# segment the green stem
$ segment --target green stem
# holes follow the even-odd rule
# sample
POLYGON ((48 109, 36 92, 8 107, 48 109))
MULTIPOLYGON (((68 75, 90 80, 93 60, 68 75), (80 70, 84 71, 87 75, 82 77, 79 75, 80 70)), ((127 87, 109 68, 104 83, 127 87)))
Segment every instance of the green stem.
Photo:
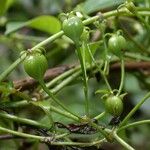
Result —
POLYGON ((83 83, 84 89, 85 103, 85 112, 86 116, 89 116, 89 105, 88 90, 88 79, 86 69, 85 54, 85 42, 82 42, 82 48, 80 48, 80 47, 77 42, 77 45, 76 43, 78 57, 80 62, 82 72, 83 76, 83 83))
POLYGON ((119 127, 121 127, 125 125, 131 117, 132 115, 133 117, 133 115, 140 107, 150 96, 150 92, 148 92, 142 100, 135 106, 123 120, 120 124, 119 127))
MULTIPOLYGON (((146 8, 150 8, 150 1, 149 0, 145 0, 145 6, 146 8)), ((146 16, 145 19, 146 22, 150 21, 149 20, 149 16, 146 16)))
POLYGON ((101 75, 103 78, 110 92, 113 93, 112 90, 112 89, 107 79, 107 78, 101 69, 101 68, 97 63, 95 60, 95 58, 94 58, 92 53, 88 45, 87 47, 88 51, 92 60, 97 67, 98 69, 101 74, 101 75))
POLYGON ((148 22, 145 21, 142 16, 138 13, 135 14, 139 19, 145 26, 149 31, 150 29, 150 24, 149 26, 148 22))
POLYGON ((127 57, 139 60, 148 61, 150 61, 150 58, 142 55, 128 52, 126 52, 125 55, 127 57))
MULTIPOLYGON (((78 77, 79 77, 82 72, 82 70, 78 70, 81 68, 79 66, 79 69, 75 71, 74 69, 75 72, 72 72, 72 76, 70 73, 70 76, 62 81, 62 82, 52 89, 51 90, 52 93, 56 94, 58 92, 67 85, 73 81, 78 77)), ((95 65, 87 65, 86 67, 86 71, 87 70, 95 68, 95 65)), ((56 79, 55 81, 57 82, 56 79)))
POLYGON ((76 146, 89 147, 95 145, 99 145, 103 143, 104 142, 106 142, 105 138, 97 141, 91 142, 70 142, 72 141, 66 142, 51 142, 51 145, 67 145, 70 146, 68 145, 72 146, 76 146))
POLYGON ((76 72, 80 69, 80 66, 78 66, 74 68, 67 71, 55 78, 53 80, 46 84, 47 87, 49 88, 55 85, 56 85, 56 83, 71 75, 76 72))
POLYGON ((0 82, 12 72, 16 66, 17 66, 26 58, 26 54, 23 55, 19 58, 12 64, 2 73, 0 75, 0 82))
POLYGON ((103 129, 104 128, 96 124, 91 121, 89 121, 89 124, 100 132, 107 140, 108 141, 110 141, 109 133, 107 131, 103 129))
POLYGON ((136 150, 128 144, 121 138, 116 134, 116 131, 115 133, 114 131, 113 136, 116 140, 117 141, 125 148, 128 150, 136 150))
POLYGON ((66 79, 61 82, 61 83, 51 90, 52 93, 55 94, 61 90, 63 88, 65 88, 63 87, 67 85, 74 80, 80 75, 82 71, 80 70, 76 72, 70 76, 66 79))
POLYGON ((1 109, 10 108, 24 107, 30 104, 28 102, 27 100, 21 100, 23 101, 9 102, 2 102, 0 103, 0 107, 1 109))
POLYGON ((108 50, 105 37, 104 32, 102 33, 103 35, 102 34, 104 46, 105 53, 105 57, 104 68, 103 72, 105 76, 108 74, 109 61, 108 60, 108 50))
POLYGON ((79 117, 73 113, 71 112, 70 111, 67 107, 63 104, 54 96, 52 92, 49 91, 49 90, 46 86, 43 80, 39 81, 39 82, 44 91, 51 97, 53 101, 63 108, 65 110, 71 114, 79 118, 81 117, 79 117))
POLYGON ((39 123, 36 121, 31 120, 29 119, 18 117, 17 116, 4 113, 1 113, 0 111, 0 117, 9 119, 10 120, 21 123, 34 126, 40 128, 50 129, 50 127, 48 127, 43 124, 39 123))
MULTIPOLYGON (((16 136, 23 137, 23 138, 27 138, 41 141, 42 142, 46 142, 51 144, 52 145, 63 145, 78 146, 87 146, 87 147, 95 145, 100 144, 106 141, 107 140, 103 139, 97 141, 84 143, 85 142, 56 142, 52 141, 52 137, 46 137, 33 135, 20 132, 16 131, 15 131, 8 129, 5 128, 0 126, 0 131, 12 134, 16 136)), ((55 135, 54 137, 55 139, 59 139, 64 137, 68 135, 68 133, 66 133, 59 135, 55 135)))
POLYGON ((124 85, 125 75, 125 70, 124 59, 122 57, 121 62, 121 79, 119 88, 118 92, 116 96, 119 96, 121 93, 124 85))
POLYGON ((54 111, 54 112, 64 116, 71 119, 75 121, 79 121, 78 122, 80 121, 79 117, 76 117, 76 116, 69 113, 65 111, 63 111, 53 106, 51 106, 51 110, 54 111))
POLYGON ((103 112, 98 115, 93 118, 97 120, 98 120, 106 115, 106 112, 103 112))
POLYGON ((150 120, 141 120, 143 121, 139 121, 132 123, 128 124, 122 127, 117 130, 117 133, 127 128, 134 127, 140 125, 146 124, 150 124, 150 120))
MULTIPOLYGON (((41 142, 45 141, 49 141, 53 138, 51 137, 46 137, 34 135, 29 134, 16 131, 4 128, 5 127, 0 126, 0 131, 12 134, 13 135, 21 137, 26 138, 37 140, 40 140, 41 142)), ((66 134, 59 135, 55 135, 55 139, 58 139, 63 137, 69 134, 64 133, 66 134)))
POLYGON ((31 47, 31 51, 35 50, 53 41, 57 39, 58 38, 59 38, 65 33, 62 31, 59 32, 50 37, 39 43, 32 48, 31 47))
MULTIPOLYGON (((29 105, 30 104, 34 104, 37 102, 31 102, 31 103, 26 100, 21 101, 13 102, 9 103, 7 102, 3 104, 3 103, 0 104, 0 108, 3 108, 1 109, 6 108, 11 108, 24 107, 29 105)), ((77 119, 79 118, 75 116, 70 114, 71 113, 69 113, 65 111, 63 111, 53 106, 51 106, 50 109, 54 112, 66 117, 71 119, 75 121, 79 121, 78 122, 81 120, 77 119)))
POLYGON ((137 11, 150 11, 150 7, 136 7, 137 11))

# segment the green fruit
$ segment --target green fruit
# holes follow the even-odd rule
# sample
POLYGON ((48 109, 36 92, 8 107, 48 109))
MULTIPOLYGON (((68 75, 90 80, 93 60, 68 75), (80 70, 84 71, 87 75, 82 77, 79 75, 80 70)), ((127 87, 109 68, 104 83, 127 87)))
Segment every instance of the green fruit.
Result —
POLYGON ((105 106, 106 112, 107 112, 114 116, 120 116, 123 110, 123 103, 120 97, 116 96, 112 96, 108 97, 105 101, 105 106))
POLYGON ((36 52, 34 53, 29 53, 24 61, 24 68, 26 73, 31 77, 39 81, 40 80, 42 80, 45 73, 48 67, 48 63, 46 58, 43 54, 36 52))
POLYGON ((84 26, 80 18, 79 18, 75 16, 70 18, 69 18, 65 20, 64 21, 62 27, 63 30, 65 35, 69 37, 71 39, 76 43, 77 42, 79 42, 81 34, 82 34, 84 26))
POLYGON ((122 49, 123 51, 126 47, 127 43, 126 44, 126 39, 121 35, 120 35, 114 34, 116 35, 112 35, 112 36, 108 41, 108 49, 114 54, 119 57, 122 55, 122 49))

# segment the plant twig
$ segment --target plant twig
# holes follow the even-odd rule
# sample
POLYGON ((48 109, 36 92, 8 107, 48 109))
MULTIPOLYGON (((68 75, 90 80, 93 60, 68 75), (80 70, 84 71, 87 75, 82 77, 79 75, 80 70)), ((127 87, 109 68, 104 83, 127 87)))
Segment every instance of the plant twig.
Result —
POLYGON ((117 133, 127 128, 134 127, 140 125, 146 124, 150 124, 150 120, 142 120, 140 121, 139 121, 128 124, 124 126, 123 126, 117 130, 117 133))
POLYGON ((106 115, 106 112, 103 112, 98 115, 93 118, 97 120, 98 120, 106 115))
POLYGON ((120 127, 124 126, 131 117, 140 107, 149 97, 150 99, 150 92, 148 92, 142 100, 141 98, 141 102, 140 100, 138 104, 137 102, 137 104, 129 113, 123 120, 120 124, 119 127, 120 127))
POLYGON ((128 144, 116 134, 116 131, 115 133, 114 131, 113 136, 116 140, 117 141, 125 148, 128 150, 136 150, 128 144))
POLYGON ((51 99, 52 97, 52 100, 60 106, 66 111, 74 116, 78 117, 79 119, 80 117, 73 113, 62 103, 58 100, 55 96, 46 86, 44 82, 45 81, 40 80, 42 81, 39 81, 40 84, 43 89, 50 97, 51 99))
POLYGON ((117 95, 118 97, 122 91, 124 84, 125 72, 124 59, 122 57, 121 62, 121 79, 119 89, 117 95))
MULTIPOLYGON (((41 142, 46 141, 47 141, 51 142, 52 138, 53 137, 48 137, 33 135, 29 134, 20 132, 5 128, 1 126, 0 127, 0 131, 7 133, 9 133, 13 135, 25 138, 33 139, 43 141, 41 142)), ((55 135, 55 139, 58 139, 63 137, 69 134, 67 133, 60 135, 55 135)))
POLYGON ((28 119, 24 118, 18 117, 17 116, 4 113, 1 113, 0 111, 0 117, 9 119, 10 120, 20 123, 33 126, 40 128, 50 129, 50 127, 45 126, 45 125, 33 120, 28 119))

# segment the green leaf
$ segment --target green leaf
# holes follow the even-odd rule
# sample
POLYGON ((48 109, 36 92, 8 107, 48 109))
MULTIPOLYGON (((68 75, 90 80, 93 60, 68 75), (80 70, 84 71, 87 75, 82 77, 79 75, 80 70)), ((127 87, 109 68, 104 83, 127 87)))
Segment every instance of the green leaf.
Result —
POLYGON ((30 27, 34 29, 40 30, 41 31, 46 32, 50 34, 53 34, 59 32, 61 28, 61 24, 59 20, 56 18, 52 16, 48 16, 44 15, 45 16, 40 16, 30 20, 26 22, 11 22, 6 25, 6 30, 5 34, 7 35, 20 29, 24 27, 30 27))
POLYGON ((0 0, 0 16, 3 15, 4 15, 4 14, 12 4, 13 4, 14 0, 0 0))
POLYGON ((89 0, 85 1, 85 2, 81 4, 80 8, 84 10, 82 11, 85 12, 87 14, 102 10, 107 8, 117 6, 126 1, 124 0, 89 0))
POLYGON ((39 17, 38 17, 29 21, 28 26, 38 30, 46 32, 51 34, 51 33, 53 34, 60 31, 61 27, 61 25, 60 21, 56 18, 52 16, 41 16, 39 17))
POLYGON ((27 25, 27 21, 26 23, 24 22, 11 22, 6 25, 6 29, 5 34, 7 35, 13 32, 15 32, 15 31, 24 27, 27 25))

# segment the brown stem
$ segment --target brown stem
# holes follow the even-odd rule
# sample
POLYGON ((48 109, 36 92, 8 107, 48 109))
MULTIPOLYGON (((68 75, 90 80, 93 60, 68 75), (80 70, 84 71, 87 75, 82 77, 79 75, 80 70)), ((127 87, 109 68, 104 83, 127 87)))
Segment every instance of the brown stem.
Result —
MULTIPOLYGON (((149 69, 150 67, 150 62, 126 62, 125 65, 125 69, 128 70, 136 70, 145 69, 149 69)), ((111 65, 110 70, 113 70, 120 69, 120 63, 115 63, 111 65)))
POLYGON ((9 134, 3 134, 5 135, 0 135, 0 140, 5 140, 12 139, 16 138, 14 139, 19 138, 20 140, 20 137, 9 134))
MULTIPOLYGON (((44 77, 44 81, 48 81, 51 80, 57 76, 58 76, 68 70, 74 67, 74 65, 63 65, 58 67, 52 68, 47 70, 44 77)), ((17 80, 16 80, 12 83, 14 83, 14 86, 15 88, 21 90, 19 91, 23 91, 32 88, 30 87, 34 88, 38 83, 37 81, 32 78, 28 77, 23 79, 17 80)))
MULTIPOLYGON (((44 77, 44 81, 48 81, 51 80, 56 77, 70 69, 76 66, 77 65, 65 65, 57 67, 49 69, 48 69, 44 77)), ((13 82, 15 88, 20 90, 21 91, 22 91, 35 87, 38 83, 33 79, 28 77, 28 78, 17 80, 13 82)), ((125 64, 125 68, 126 72, 127 70, 129 71, 145 69, 150 72, 150 62, 126 62, 125 64)), ((110 71, 112 71, 120 69, 120 63, 116 62, 117 63, 111 64, 110 69, 110 71)))

